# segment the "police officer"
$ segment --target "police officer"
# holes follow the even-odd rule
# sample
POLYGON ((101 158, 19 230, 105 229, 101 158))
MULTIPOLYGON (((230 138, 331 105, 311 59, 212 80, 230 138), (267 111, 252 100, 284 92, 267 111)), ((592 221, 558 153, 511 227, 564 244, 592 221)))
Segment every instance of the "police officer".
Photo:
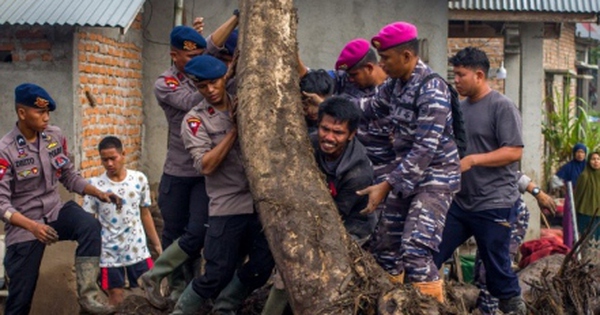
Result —
POLYGON ((29 314, 31 303, 39 273, 39 268, 45 247, 58 241, 69 240, 78 242, 75 260, 78 296, 82 310, 95 314, 106 314, 112 312, 111 308, 96 299, 100 291, 96 283, 99 272, 99 258, 101 250, 100 223, 88 214, 76 203, 72 201, 63 204, 58 193, 58 182, 62 183, 68 190, 83 195, 92 195, 104 202, 111 202, 111 198, 120 205, 120 200, 115 194, 102 192, 90 184, 79 175, 68 157, 66 138, 58 127, 49 125, 50 112, 56 110, 56 103, 44 89, 34 84, 25 83, 16 87, 15 92, 16 111, 18 120, 14 128, 0 140, 0 215, 5 224, 7 250, 4 261, 7 274, 10 279, 9 293, 5 306, 5 315, 29 314))
MULTIPOLYGON (((172 30, 170 35, 172 66, 158 77, 155 83, 155 95, 166 116, 168 124, 168 135, 167 154, 158 193, 158 203, 164 222, 162 238, 163 253, 156 261, 152 269, 141 276, 139 281, 147 299, 155 307, 163 309, 168 306, 167 300, 160 294, 160 282, 164 277, 169 276, 169 283, 174 301, 187 284, 184 274, 184 270, 192 274, 193 261, 199 257, 204 241, 208 211, 208 198, 206 191, 204 177, 194 169, 191 156, 185 149, 180 134, 181 122, 185 114, 193 107, 202 101, 202 97, 192 83, 184 74, 183 68, 191 58, 203 54, 206 47, 206 41, 196 30, 187 26, 177 26, 172 30)), ((189 280, 194 276, 187 275, 189 280)))
MULTIPOLYGON (((168 308, 168 302, 160 293, 160 281, 168 275, 171 292, 170 299, 175 301, 199 268, 195 264, 198 260, 204 241, 208 211, 208 197, 206 193, 204 177, 194 168, 192 158, 185 149, 180 136, 181 124, 184 115, 202 100, 202 96, 184 74, 183 70, 185 65, 191 58, 208 52, 206 40, 193 28, 185 26, 177 26, 172 31, 170 37, 173 65, 158 78, 155 84, 155 94, 159 104, 164 111, 169 125, 168 148, 163 174, 159 187, 158 204, 165 223, 162 237, 163 253, 155 262, 154 267, 139 278, 139 282, 150 304, 160 309, 168 308)), ((211 35, 210 46, 221 47, 237 24, 238 17, 234 15, 211 35)))
POLYGON ((444 80, 437 78, 431 79, 419 89, 424 78, 433 72, 418 56, 417 28, 410 23, 398 22, 385 26, 371 41, 378 51, 383 69, 391 79, 382 85, 374 97, 361 100, 362 112, 370 118, 390 117, 394 127, 394 147, 396 154, 396 168, 388 174, 385 180, 358 193, 369 194, 369 203, 366 212, 374 211, 380 202, 390 193, 378 227, 382 251, 374 252, 377 261, 399 282, 405 279, 420 291, 443 301, 443 284, 431 255, 437 251, 440 240, 439 234, 443 228, 447 211, 454 194, 460 187, 460 161, 453 135, 450 92, 444 80))
POLYGON ((210 299, 215 298, 213 311, 218 314, 235 314, 244 299, 255 289, 263 285, 271 274, 274 263, 255 208, 242 162, 241 152, 237 138, 237 126, 233 118, 234 102, 232 96, 226 93, 225 84, 226 65, 221 61, 211 56, 206 55, 193 58, 184 69, 193 80, 200 93, 204 96, 205 100, 186 115, 182 123, 182 137, 186 148, 192 155, 196 169, 206 176, 208 194, 210 198, 208 226, 204 249, 205 271, 202 276, 193 280, 180 297, 172 314, 193 314, 210 299), (248 258, 241 267, 236 268, 247 254, 248 258))

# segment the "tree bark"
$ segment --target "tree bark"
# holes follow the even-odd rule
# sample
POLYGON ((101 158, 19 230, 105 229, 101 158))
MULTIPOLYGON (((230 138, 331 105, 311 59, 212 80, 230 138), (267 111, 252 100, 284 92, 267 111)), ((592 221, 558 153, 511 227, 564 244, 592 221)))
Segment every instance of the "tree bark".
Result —
POLYGON ((290 297, 290 302, 295 314, 339 314, 374 313, 381 294, 393 289, 384 272, 369 255, 363 252, 346 233, 321 173, 318 169, 314 158, 302 112, 296 54, 297 50, 296 34, 297 18, 292 0, 240 0, 240 29, 238 41, 239 57, 237 69, 238 102, 238 124, 240 132, 240 142, 251 190, 273 255, 290 297))

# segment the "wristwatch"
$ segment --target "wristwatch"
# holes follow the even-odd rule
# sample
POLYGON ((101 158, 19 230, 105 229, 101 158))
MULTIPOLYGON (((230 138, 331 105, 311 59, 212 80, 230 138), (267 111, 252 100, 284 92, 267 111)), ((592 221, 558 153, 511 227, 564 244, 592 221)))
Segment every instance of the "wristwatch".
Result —
POLYGON ((536 197, 541 191, 539 187, 534 187, 531 192, 532 196, 536 197))

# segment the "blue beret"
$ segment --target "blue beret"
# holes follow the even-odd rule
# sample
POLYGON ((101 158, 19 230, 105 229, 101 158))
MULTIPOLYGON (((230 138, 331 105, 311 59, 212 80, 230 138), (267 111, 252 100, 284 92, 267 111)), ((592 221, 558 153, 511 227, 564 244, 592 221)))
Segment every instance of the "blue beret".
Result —
POLYGON ((227 70, 227 66, 220 60, 212 56, 208 55, 201 55, 193 58, 186 64, 184 70, 188 76, 193 80, 197 81, 218 79, 222 77, 226 74, 227 70))
POLYGON ((226 41, 224 45, 224 48, 223 53, 230 56, 233 56, 235 49, 237 45, 238 35, 238 31, 236 28, 229 36, 226 41))
POLYGON ((207 45, 206 41, 203 36, 199 34, 196 30, 188 26, 180 26, 182 25, 174 27, 170 35, 170 40, 171 46, 177 49, 189 51, 199 49, 206 49, 207 45))
POLYGON ((46 90, 39 86, 31 83, 25 83, 20 85, 15 88, 15 102, 22 105, 35 108, 47 108, 51 111, 54 111, 56 108, 56 103, 51 97, 46 90))

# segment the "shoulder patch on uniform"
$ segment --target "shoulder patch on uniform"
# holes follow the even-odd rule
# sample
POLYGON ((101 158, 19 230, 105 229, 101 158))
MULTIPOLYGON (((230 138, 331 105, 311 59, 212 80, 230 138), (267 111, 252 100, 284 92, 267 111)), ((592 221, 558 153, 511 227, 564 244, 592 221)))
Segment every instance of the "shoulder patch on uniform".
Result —
POLYGON ((201 120, 197 118, 193 117, 190 118, 186 120, 188 121, 186 121, 189 128, 193 135, 196 136, 196 134, 198 130, 201 125, 201 120))
POLYGON ((69 162, 69 160, 67 157, 61 156, 60 155, 55 157, 53 162, 56 167, 56 168, 60 169, 61 168, 69 162))
POLYGON ((10 163, 6 160, 4 159, 0 159, 0 180, 2 180, 3 176, 6 174, 7 170, 10 166, 10 163))
POLYGON ((176 77, 170 76, 164 78, 165 84, 170 88, 174 90, 175 90, 180 84, 176 77))

